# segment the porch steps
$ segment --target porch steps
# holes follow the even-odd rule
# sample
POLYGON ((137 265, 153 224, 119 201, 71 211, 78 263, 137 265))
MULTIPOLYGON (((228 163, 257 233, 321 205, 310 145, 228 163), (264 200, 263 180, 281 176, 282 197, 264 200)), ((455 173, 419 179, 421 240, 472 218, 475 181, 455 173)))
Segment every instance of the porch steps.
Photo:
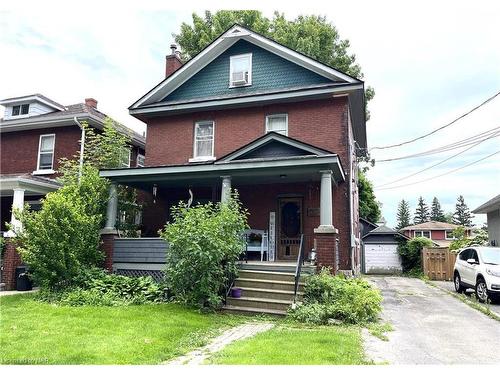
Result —
MULTIPOLYGON (((273 271, 263 270, 248 269, 242 268, 239 273, 239 277, 234 281, 234 288, 241 288, 241 298, 228 297, 226 303, 225 310, 232 312, 239 312, 259 314, 264 313, 278 315, 286 315, 287 310, 291 307, 294 298, 295 274, 290 272, 273 271)), ((298 286, 298 291, 297 298, 301 299, 303 295, 304 285, 304 279, 302 276, 298 286)))
MULTIPOLYGON (((240 270, 244 270, 265 271, 273 272, 290 273, 295 274, 296 266, 295 264, 287 263, 281 264, 277 262, 250 262, 246 263, 242 262, 239 266, 240 270)), ((302 266, 301 274, 305 275, 312 274, 316 271, 316 267, 307 264, 302 266)))

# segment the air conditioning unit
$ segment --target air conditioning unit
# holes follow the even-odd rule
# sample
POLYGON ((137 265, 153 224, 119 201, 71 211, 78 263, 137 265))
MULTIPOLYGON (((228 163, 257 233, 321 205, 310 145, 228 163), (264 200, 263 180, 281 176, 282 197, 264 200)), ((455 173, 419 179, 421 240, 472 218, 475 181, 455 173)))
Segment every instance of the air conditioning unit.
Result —
POLYGON ((248 84, 248 72, 242 72, 244 71, 240 72, 233 72, 232 75, 232 85, 237 86, 245 85, 248 84))

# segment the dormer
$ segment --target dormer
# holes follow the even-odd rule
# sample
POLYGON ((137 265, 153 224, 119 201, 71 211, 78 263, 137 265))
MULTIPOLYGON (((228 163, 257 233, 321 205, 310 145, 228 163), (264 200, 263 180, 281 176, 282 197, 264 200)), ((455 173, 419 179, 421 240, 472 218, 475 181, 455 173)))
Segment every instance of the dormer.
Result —
POLYGON ((53 112, 65 110, 64 106, 51 100, 40 94, 34 94, 32 95, 5 99, 0 101, 0 105, 5 106, 4 119, 5 121, 10 120, 16 120, 36 116, 53 112))

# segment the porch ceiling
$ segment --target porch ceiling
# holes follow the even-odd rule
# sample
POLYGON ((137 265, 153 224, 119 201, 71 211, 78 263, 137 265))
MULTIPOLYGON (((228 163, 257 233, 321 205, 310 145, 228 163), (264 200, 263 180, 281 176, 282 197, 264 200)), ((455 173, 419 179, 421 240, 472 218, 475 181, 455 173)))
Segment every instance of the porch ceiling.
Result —
POLYGON ((334 179, 336 183, 344 181, 344 173, 337 155, 332 155, 292 157, 270 160, 260 160, 256 159, 250 160, 236 161, 220 164, 215 163, 174 166, 152 167, 125 169, 101 170, 100 175, 120 184, 145 190, 149 190, 155 184, 161 187, 208 186, 219 185, 222 176, 231 176, 233 186, 242 185, 320 181, 320 170, 332 170, 334 179))

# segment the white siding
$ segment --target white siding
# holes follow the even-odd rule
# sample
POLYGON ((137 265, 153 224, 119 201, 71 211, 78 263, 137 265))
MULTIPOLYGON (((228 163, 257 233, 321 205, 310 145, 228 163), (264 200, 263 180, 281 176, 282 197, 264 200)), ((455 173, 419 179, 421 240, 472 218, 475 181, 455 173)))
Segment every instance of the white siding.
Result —
POLYGON ((487 215, 488 234, 489 238, 490 246, 493 240, 494 242, 495 240, 495 246, 500 246, 500 209, 496 209, 496 210, 488 212, 487 215))
POLYGON ((6 120, 22 119, 24 118, 31 117, 56 111, 54 109, 42 103, 35 101, 28 101, 24 102, 20 102, 15 104, 10 104, 5 107, 4 118, 6 120), (27 115, 22 115, 12 116, 13 105, 22 105, 24 104, 29 104, 29 111, 27 115))
POLYGON ((397 251, 397 244, 364 244, 365 254, 364 255, 365 267, 365 273, 380 274, 385 274, 398 273, 402 271, 401 259, 397 251))

